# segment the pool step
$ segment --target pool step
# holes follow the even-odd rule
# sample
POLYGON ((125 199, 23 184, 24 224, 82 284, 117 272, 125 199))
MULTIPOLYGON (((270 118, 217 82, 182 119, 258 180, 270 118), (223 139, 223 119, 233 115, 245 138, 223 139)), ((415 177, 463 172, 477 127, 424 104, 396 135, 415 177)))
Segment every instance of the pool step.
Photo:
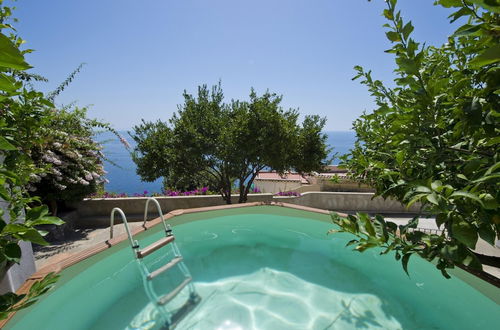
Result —
POLYGON ((154 271, 151 272, 147 277, 148 280, 151 280, 157 276, 173 267, 183 260, 183 258, 179 256, 174 258, 169 262, 163 266, 154 271))
POLYGON ((168 236, 164 237, 148 246, 146 248, 137 251, 137 256, 138 258, 142 258, 150 254, 175 240, 175 238, 172 234, 172 236, 168 236))
POLYGON ((181 284, 169 293, 163 296, 158 300, 158 304, 160 305, 164 305, 171 301, 174 297, 178 295, 183 288, 191 282, 192 278, 193 277, 187 277, 181 284))

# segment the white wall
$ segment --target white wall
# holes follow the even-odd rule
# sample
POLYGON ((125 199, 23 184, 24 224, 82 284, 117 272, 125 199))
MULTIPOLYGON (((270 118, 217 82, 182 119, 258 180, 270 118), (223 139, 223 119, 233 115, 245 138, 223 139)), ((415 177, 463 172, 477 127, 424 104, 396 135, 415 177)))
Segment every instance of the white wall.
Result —
POLYGON ((297 189, 302 186, 301 181, 297 180, 296 181, 288 180, 262 180, 254 179, 254 186, 259 189, 263 193, 269 193, 274 194, 280 192, 289 191, 297 189))

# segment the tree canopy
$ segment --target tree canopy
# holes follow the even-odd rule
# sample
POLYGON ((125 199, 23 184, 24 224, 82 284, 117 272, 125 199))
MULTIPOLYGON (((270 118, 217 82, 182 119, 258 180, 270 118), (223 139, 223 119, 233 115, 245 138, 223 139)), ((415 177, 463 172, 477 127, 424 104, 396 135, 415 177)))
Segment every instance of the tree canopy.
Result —
POLYGON ((143 180, 154 180, 163 176, 166 186, 181 189, 188 189, 208 183, 211 188, 219 192, 227 203, 231 203, 231 194, 234 182, 238 182, 239 189, 239 202, 245 202, 251 186, 258 172, 267 168, 283 173, 293 170, 303 173, 321 170, 325 163, 328 153, 325 134, 321 132, 325 124, 325 119, 318 116, 306 116, 302 124, 298 124, 298 111, 291 109, 285 110, 279 105, 283 97, 267 92, 260 96, 252 90, 248 101, 233 100, 229 103, 225 103, 220 83, 210 89, 205 85, 199 87, 197 97, 184 92, 184 104, 180 105, 178 111, 169 121, 145 122, 135 127, 132 136, 137 143, 133 158, 137 165, 139 174, 143 180))
POLYGON ((448 277, 446 269, 460 264, 480 270, 481 262, 473 252, 479 237, 493 246, 500 235, 500 178, 499 133, 500 36, 498 32, 500 7, 499 1, 444 0, 435 3, 455 10, 449 17, 452 22, 461 19, 467 21, 440 47, 421 45, 411 38, 413 24, 404 21, 400 12, 395 9, 397 0, 389 0, 383 13, 388 22, 386 36, 394 45, 386 52, 395 56, 395 87, 391 88, 372 78, 371 72, 356 66, 357 78, 367 86, 377 105, 373 112, 363 114, 353 125, 358 138, 354 148, 344 161, 352 176, 375 187, 377 195, 394 198, 409 205, 420 201, 423 205, 422 211, 435 216, 437 226, 443 230, 442 235, 431 235, 418 230, 418 216, 406 226, 397 227, 394 223, 385 222, 381 216, 371 220, 367 215, 351 216, 345 219, 336 216, 334 220, 343 230, 359 236, 351 242, 360 251, 374 247, 384 246, 384 253, 395 250, 396 259, 401 259, 405 271, 410 255, 417 254, 426 259, 437 261, 437 267, 448 277))

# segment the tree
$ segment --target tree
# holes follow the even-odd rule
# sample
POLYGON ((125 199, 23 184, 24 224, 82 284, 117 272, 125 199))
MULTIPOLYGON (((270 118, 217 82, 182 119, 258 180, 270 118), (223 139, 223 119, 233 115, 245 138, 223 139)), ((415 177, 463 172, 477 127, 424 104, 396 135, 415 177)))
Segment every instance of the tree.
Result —
POLYGON ((321 132, 325 124, 325 119, 315 116, 306 116, 301 126, 297 124, 299 113, 295 110, 284 110, 280 107, 281 97, 267 92, 259 97, 252 89, 249 102, 233 100, 228 104, 223 102, 223 93, 220 84, 209 89, 205 85, 199 87, 197 98, 184 91, 184 104, 180 106, 178 112, 169 120, 169 124, 161 121, 155 123, 145 122, 135 127, 132 136, 137 143, 133 159, 138 166, 138 174, 145 180, 151 181, 163 176, 167 185, 183 189, 187 185, 197 185, 202 181, 210 183, 211 188, 219 191, 225 201, 230 204, 233 182, 237 182, 239 187, 239 203, 245 202, 251 186, 258 172, 268 167, 282 174, 287 171, 294 170, 304 173, 321 170, 328 153, 326 145, 326 135, 321 132))
POLYGON ((365 214, 343 218, 334 215, 334 222, 340 226, 340 231, 354 233, 358 238, 348 243, 360 251, 375 247, 384 247, 382 254, 394 250, 396 259, 401 259, 405 272, 410 256, 416 254, 430 261, 434 260, 444 276, 448 277, 446 270, 460 264, 480 270, 481 262, 473 251, 479 236, 493 246, 500 235, 500 185, 499 132, 500 34, 498 33, 500 6, 499 1, 441 0, 435 3, 456 10, 450 16, 452 22, 464 17, 468 21, 448 38, 448 43, 440 47, 421 46, 410 37, 413 30, 412 22, 404 22, 400 13, 395 10, 397 0, 389 0, 383 14, 388 20, 386 36, 395 45, 386 52, 395 55, 396 69, 395 88, 390 88, 372 78, 371 72, 357 66, 355 70, 375 99, 377 107, 372 113, 363 115, 353 123, 358 139, 352 152, 344 160, 352 176, 375 187, 377 195, 394 198, 409 205, 419 201, 424 205, 422 210, 436 216, 436 225, 444 230, 441 235, 428 234, 418 230, 418 215, 407 225, 398 227, 379 216, 372 220, 365 214))

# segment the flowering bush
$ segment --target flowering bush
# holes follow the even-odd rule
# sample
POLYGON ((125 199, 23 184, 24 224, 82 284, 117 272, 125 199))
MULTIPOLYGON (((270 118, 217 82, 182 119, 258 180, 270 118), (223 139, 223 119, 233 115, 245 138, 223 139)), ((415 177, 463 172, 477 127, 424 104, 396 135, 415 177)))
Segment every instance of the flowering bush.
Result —
POLYGON ((199 188, 192 190, 188 191, 170 190, 171 189, 164 190, 163 188, 161 193, 150 193, 146 190, 142 193, 136 193, 129 195, 126 193, 102 192, 97 192, 89 195, 90 198, 111 198, 134 197, 151 197, 174 196, 183 196, 202 195, 206 195, 215 194, 214 192, 210 192, 208 187, 199 188))
POLYGON ((302 195, 298 192, 294 191, 286 191, 284 192, 279 192, 274 195, 277 196, 285 196, 290 197, 294 196, 298 197, 302 195))
POLYGON ((207 195, 208 189, 208 187, 203 187, 201 188, 189 191, 183 191, 185 192, 175 190, 171 190, 167 189, 168 190, 162 190, 162 193, 166 196, 181 196, 200 195, 207 195))
POLYGON ((103 167, 104 154, 102 152, 102 145, 93 139, 95 128, 105 128, 111 130, 106 124, 86 118, 86 109, 77 109, 71 110, 53 110, 53 118, 50 124, 42 129, 42 135, 44 143, 35 146, 31 151, 31 156, 38 170, 30 176, 30 181, 27 187, 31 194, 39 196, 50 204, 53 214, 57 209, 57 201, 79 200, 97 191, 98 187, 108 181, 103 177, 106 173, 103 167))

